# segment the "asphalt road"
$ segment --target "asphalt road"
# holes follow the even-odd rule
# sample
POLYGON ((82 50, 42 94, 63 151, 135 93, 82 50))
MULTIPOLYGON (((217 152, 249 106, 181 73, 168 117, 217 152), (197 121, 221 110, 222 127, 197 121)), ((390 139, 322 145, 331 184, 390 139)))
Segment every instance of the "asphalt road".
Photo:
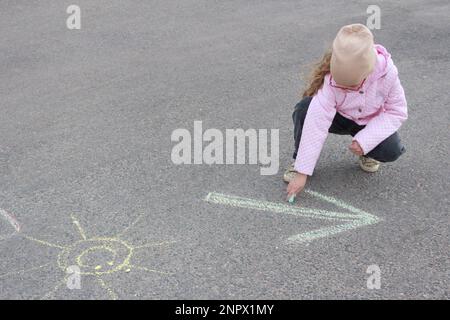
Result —
MULTIPOLYGON (((47 299, 318 299, 387 298, 450 299, 449 280, 449 86, 450 8, 448 1, 267 1, 193 1, 76 0, 81 9, 81 30, 68 30, 66 24, 68 3, 59 1, 2 0, 0 7, 0 207, 4 213, 0 217, 0 299, 47 299), (366 8, 373 3, 381 7, 381 30, 374 30, 376 41, 391 51, 409 102, 409 118, 399 132, 408 151, 396 162, 384 165, 378 173, 370 175, 358 169, 355 157, 348 152, 349 137, 329 136, 308 188, 379 217, 379 222, 305 243, 289 243, 285 240, 294 235, 340 223, 331 221, 203 201, 212 192, 284 204, 283 167, 289 163, 293 146, 291 113, 303 84, 301 72, 322 54, 341 25, 367 21, 366 8), (174 165, 171 159, 173 129, 185 128, 192 132, 194 120, 202 120, 204 128, 280 129, 280 169, 276 175, 260 176, 259 165, 174 165), (81 289, 68 290, 65 266, 80 266, 81 289), (367 289, 368 266, 377 265, 381 272, 381 289, 367 289)), ((331 204, 306 192, 295 206, 323 210, 337 209, 331 204)))

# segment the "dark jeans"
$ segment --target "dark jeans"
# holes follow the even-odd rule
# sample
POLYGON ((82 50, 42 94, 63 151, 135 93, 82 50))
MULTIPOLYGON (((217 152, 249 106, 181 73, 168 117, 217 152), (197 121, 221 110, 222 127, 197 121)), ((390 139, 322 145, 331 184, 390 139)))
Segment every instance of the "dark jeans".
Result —
MULTIPOLYGON (((366 155, 366 156, 382 162, 391 162, 397 159, 405 152, 405 148, 401 143, 400 138, 397 132, 395 132, 384 140, 366 155)), ((302 130, 308 108, 313 97, 305 97, 296 105, 293 114, 295 147, 295 151, 293 155, 294 160, 296 158, 302 132, 302 130)), ((337 112, 328 131, 335 134, 356 136, 354 135, 361 130, 366 126, 362 125, 359 125, 353 121, 344 117, 337 112)))

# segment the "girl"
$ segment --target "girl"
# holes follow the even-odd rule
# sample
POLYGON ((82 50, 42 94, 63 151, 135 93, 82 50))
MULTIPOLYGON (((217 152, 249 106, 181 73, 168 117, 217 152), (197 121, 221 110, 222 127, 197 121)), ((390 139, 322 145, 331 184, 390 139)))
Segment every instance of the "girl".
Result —
POLYGON ((333 42, 331 51, 326 53, 313 72, 309 85, 303 94, 303 98, 296 106, 293 114, 295 147, 294 158, 295 162, 288 167, 283 177, 284 181, 289 183, 287 189, 288 199, 292 199, 303 190, 308 176, 312 175, 328 132, 353 136, 349 150, 359 157, 359 165, 365 172, 376 172, 381 162, 392 162, 405 152, 397 131, 401 125, 407 118, 407 105, 403 88, 398 77, 398 72, 388 52, 383 46, 374 44, 372 32, 363 24, 352 24, 341 28, 333 42))

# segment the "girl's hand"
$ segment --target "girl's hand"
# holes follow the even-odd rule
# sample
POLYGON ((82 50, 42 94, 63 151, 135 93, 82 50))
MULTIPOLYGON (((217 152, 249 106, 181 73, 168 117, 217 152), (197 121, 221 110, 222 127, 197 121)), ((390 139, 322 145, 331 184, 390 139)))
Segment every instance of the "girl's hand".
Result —
POLYGON ((305 186, 307 179, 307 175, 301 173, 297 173, 294 179, 288 184, 287 189, 287 199, 288 201, 291 196, 295 196, 303 190, 305 186))
POLYGON ((357 141, 352 141, 352 142, 349 148, 351 152, 355 154, 356 155, 361 156, 363 155, 363 151, 361 147, 357 141))

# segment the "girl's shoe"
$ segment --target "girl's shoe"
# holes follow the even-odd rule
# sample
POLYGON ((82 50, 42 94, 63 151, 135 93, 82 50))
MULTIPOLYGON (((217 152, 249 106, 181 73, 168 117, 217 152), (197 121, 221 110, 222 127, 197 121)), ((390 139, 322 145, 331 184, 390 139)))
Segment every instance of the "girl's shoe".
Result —
POLYGON ((294 163, 293 163, 289 165, 284 173, 283 177, 283 181, 287 183, 288 183, 293 180, 297 173, 294 168, 294 163))
POLYGON ((366 172, 373 173, 379 170, 380 162, 374 159, 364 156, 360 156, 359 159, 359 164, 362 170, 366 172))

